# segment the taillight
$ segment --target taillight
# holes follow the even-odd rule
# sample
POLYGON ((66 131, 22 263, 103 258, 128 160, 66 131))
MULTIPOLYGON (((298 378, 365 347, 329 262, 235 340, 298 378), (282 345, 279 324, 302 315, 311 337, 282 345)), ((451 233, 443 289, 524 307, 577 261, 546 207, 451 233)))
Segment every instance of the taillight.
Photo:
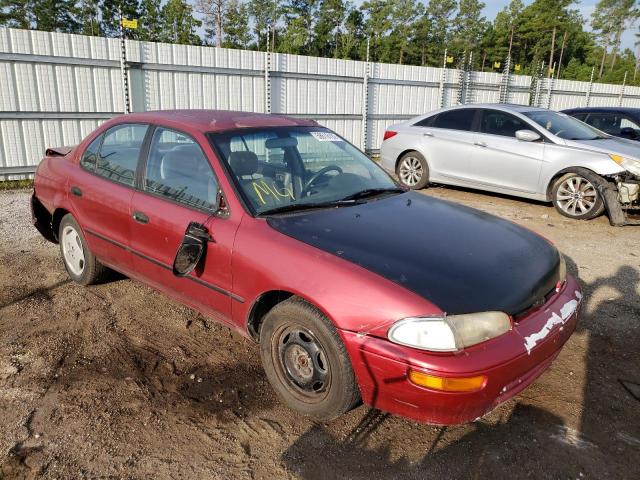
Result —
POLYGON ((388 130, 384 132, 383 142, 384 141, 391 138, 395 136, 399 132, 393 131, 388 130))

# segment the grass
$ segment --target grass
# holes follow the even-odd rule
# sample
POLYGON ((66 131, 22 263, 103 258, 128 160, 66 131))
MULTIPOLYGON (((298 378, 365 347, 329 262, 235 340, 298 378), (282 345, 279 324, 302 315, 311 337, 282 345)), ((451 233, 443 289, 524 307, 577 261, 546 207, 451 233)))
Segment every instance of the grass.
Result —
POLYGON ((33 188, 33 179, 25 179, 23 180, 10 180, 0 181, 0 191, 7 190, 23 189, 28 188, 33 188))

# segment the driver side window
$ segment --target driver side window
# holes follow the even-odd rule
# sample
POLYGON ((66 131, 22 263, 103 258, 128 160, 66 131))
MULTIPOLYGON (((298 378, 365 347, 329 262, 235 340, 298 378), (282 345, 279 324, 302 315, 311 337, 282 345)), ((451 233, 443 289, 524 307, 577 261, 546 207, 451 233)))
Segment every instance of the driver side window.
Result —
POLYGON ((504 112, 493 110, 483 110, 480 125, 480 132, 482 133, 515 138, 515 133, 519 130, 533 130, 530 126, 520 119, 514 116, 504 112))

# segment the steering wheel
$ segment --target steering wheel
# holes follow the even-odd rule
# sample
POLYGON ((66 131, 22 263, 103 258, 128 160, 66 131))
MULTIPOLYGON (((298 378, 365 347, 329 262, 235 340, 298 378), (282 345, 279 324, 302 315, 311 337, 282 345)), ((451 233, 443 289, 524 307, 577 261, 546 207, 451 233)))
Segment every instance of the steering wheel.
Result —
POLYGON ((330 171, 336 171, 341 174, 344 171, 338 166, 334 165, 330 165, 321 169, 313 175, 307 182, 300 193, 301 197, 305 195, 316 180, 320 177, 326 173, 330 171))

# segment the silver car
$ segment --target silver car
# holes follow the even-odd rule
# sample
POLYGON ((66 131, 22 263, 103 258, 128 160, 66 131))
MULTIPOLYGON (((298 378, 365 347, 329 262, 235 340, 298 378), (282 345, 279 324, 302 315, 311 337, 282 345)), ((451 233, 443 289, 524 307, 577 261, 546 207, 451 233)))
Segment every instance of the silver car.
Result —
POLYGON ((446 108, 393 125, 385 132, 380 154, 382 166, 388 171, 396 174, 401 183, 412 189, 424 188, 429 182, 466 187, 551 202, 562 215, 576 219, 591 219, 603 213, 606 206, 611 219, 614 212, 622 214, 629 209, 639 207, 640 171, 640 145, 636 142, 613 137, 567 115, 550 110, 517 105, 493 104, 478 104, 446 108))

